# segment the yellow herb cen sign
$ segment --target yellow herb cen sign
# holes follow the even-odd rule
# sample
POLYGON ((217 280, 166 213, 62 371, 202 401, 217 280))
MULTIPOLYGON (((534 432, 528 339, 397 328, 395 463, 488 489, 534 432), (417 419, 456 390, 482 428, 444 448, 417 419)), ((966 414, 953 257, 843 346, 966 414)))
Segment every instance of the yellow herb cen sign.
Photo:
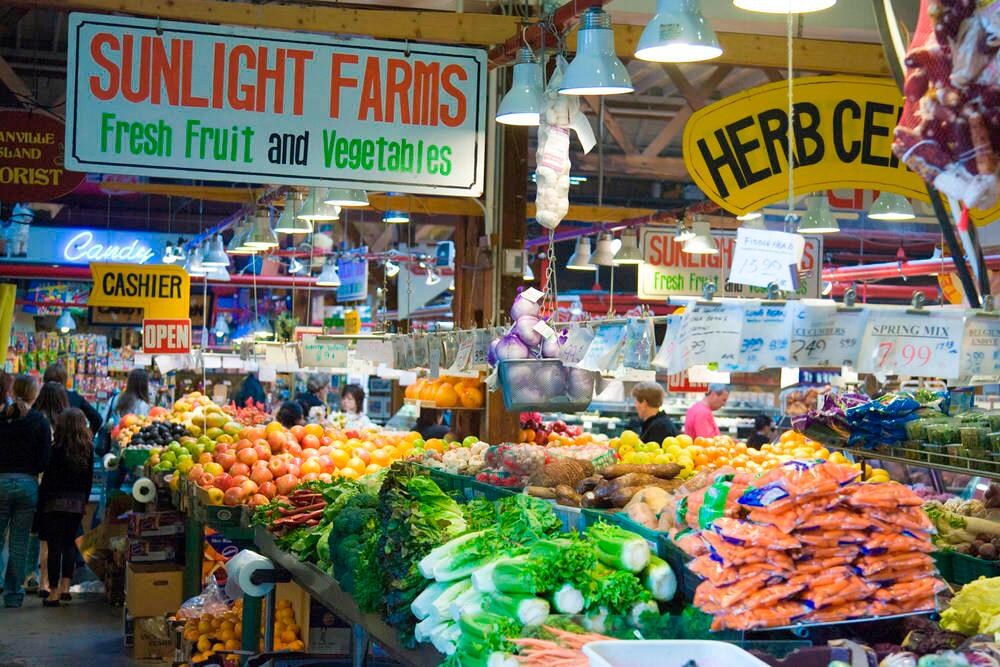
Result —
POLYGON ((164 318, 171 319, 188 318, 190 306, 190 277, 182 267, 174 265, 150 265, 91 263, 93 285, 88 302, 89 306, 144 308, 146 319, 164 318))
MULTIPOLYGON (((797 195, 837 188, 886 190, 925 200, 927 196, 923 180, 900 162, 891 151, 892 137, 904 100, 893 80, 844 76, 825 76, 794 79, 794 187, 797 195)), ((738 215, 786 198, 788 189, 787 156, 788 113, 787 83, 779 82, 744 91, 697 111, 686 124, 683 141, 684 161, 695 183, 715 202, 738 215)))

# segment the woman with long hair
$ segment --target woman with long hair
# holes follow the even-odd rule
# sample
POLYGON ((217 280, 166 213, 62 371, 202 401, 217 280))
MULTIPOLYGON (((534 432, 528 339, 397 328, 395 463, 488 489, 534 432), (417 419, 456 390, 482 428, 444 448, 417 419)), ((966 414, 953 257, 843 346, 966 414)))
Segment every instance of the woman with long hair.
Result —
POLYGON ((47 607, 60 607, 60 600, 67 601, 71 599, 69 591, 72 580, 76 557, 75 538, 80 527, 93 481, 93 438, 86 415, 78 408, 67 408, 59 417, 50 462, 44 473, 39 493, 40 536, 48 545, 47 565, 49 594, 43 605, 47 607))
POLYGON ((21 607, 24 595, 23 584, 26 572, 29 536, 38 499, 38 476, 48 465, 51 447, 51 429, 45 417, 32 407, 39 393, 38 381, 28 375, 20 375, 15 380, 11 389, 12 402, 0 410, 0 535, 6 533, 9 555, 4 578, 3 594, 5 607, 21 607))
POLYGON ((69 400, 65 387, 57 382, 50 381, 43 384, 34 403, 33 408, 41 413, 54 431, 60 414, 69 407, 69 400))
POLYGON ((149 377, 148 372, 142 368, 135 368, 127 375, 125 390, 116 398, 115 411, 118 415, 135 414, 141 416, 148 415, 150 408, 149 377))

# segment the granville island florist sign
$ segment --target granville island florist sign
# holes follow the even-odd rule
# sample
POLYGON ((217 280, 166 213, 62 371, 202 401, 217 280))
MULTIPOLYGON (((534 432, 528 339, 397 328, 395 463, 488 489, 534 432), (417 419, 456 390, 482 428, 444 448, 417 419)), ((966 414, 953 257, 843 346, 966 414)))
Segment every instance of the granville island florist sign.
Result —
POLYGON ((353 38, 340 40, 318 35, 79 13, 70 16, 67 95, 66 165, 83 171, 226 181, 271 182, 312 186, 346 185, 378 190, 475 196, 483 191, 485 144, 486 52, 478 49, 353 38))

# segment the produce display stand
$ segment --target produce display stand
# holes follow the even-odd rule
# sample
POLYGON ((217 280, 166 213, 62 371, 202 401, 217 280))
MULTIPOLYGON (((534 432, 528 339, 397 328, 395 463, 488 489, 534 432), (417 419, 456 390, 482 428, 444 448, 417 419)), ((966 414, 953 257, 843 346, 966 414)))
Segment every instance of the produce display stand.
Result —
POLYGON ((234 541, 251 542, 253 538, 253 532, 248 523, 245 506, 232 507, 211 505, 206 502, 204 490, 194 484, 183 482, 175 496, 177 508, 185 514, 185 554, 183 584, 184 600, 200 594, 202 589, 202 564, 204 545, 204 530, 206 526, 234 541))
POLYGON ((846 447, 835 447, 841 451, 852 455, 856 461, 863 463, 868 460, 884 461, 909 465, 934 471, 954 473, 1000 480, 1000 470, 996 466, 996 462, 991 462, 959 456, 952 456, 944 454, 932 454, 936 461, 930 460, 926 451, 922 450, 900 447, 892 447, 889 453, 873 449, 862 449, 846 447))
MULTIPOLYGON (((378 615, 362 612, 350 594, 343 591, 335 580, 312 564, 300 561, 293 555, 279 549, 272 535, 263 527, 257 527, 254 533, 254 540, 259 552, 290 573, 293 581, 307 591, 313 599, 351 625, 354 639, 352 649, 352 664, 356 667, 364 665, 369 643, 373 639, 393 659, 402 664, 415 667, 432 667, 441 663, 444 657, 426 643, 415 649, 407 649, 400 643, 398 631, 385 623, 378 615)), ((252 623, 245 615, 244 628, 252 623)))

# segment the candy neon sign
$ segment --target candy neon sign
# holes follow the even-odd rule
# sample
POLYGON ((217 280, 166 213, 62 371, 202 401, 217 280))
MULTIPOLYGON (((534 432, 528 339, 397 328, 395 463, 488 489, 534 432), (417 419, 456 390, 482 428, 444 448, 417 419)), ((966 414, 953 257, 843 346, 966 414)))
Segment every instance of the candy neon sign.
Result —
POLYGON ((85 230, 76 234, 69 239, 63 248, 62 253, 63 258, 69 262, 91 262, 114 261, 144 264, 155 256, 154 251, 148 246, 141 243, 136 239, 127 245, 105 244, 95 241, 93 233, 85 230))

